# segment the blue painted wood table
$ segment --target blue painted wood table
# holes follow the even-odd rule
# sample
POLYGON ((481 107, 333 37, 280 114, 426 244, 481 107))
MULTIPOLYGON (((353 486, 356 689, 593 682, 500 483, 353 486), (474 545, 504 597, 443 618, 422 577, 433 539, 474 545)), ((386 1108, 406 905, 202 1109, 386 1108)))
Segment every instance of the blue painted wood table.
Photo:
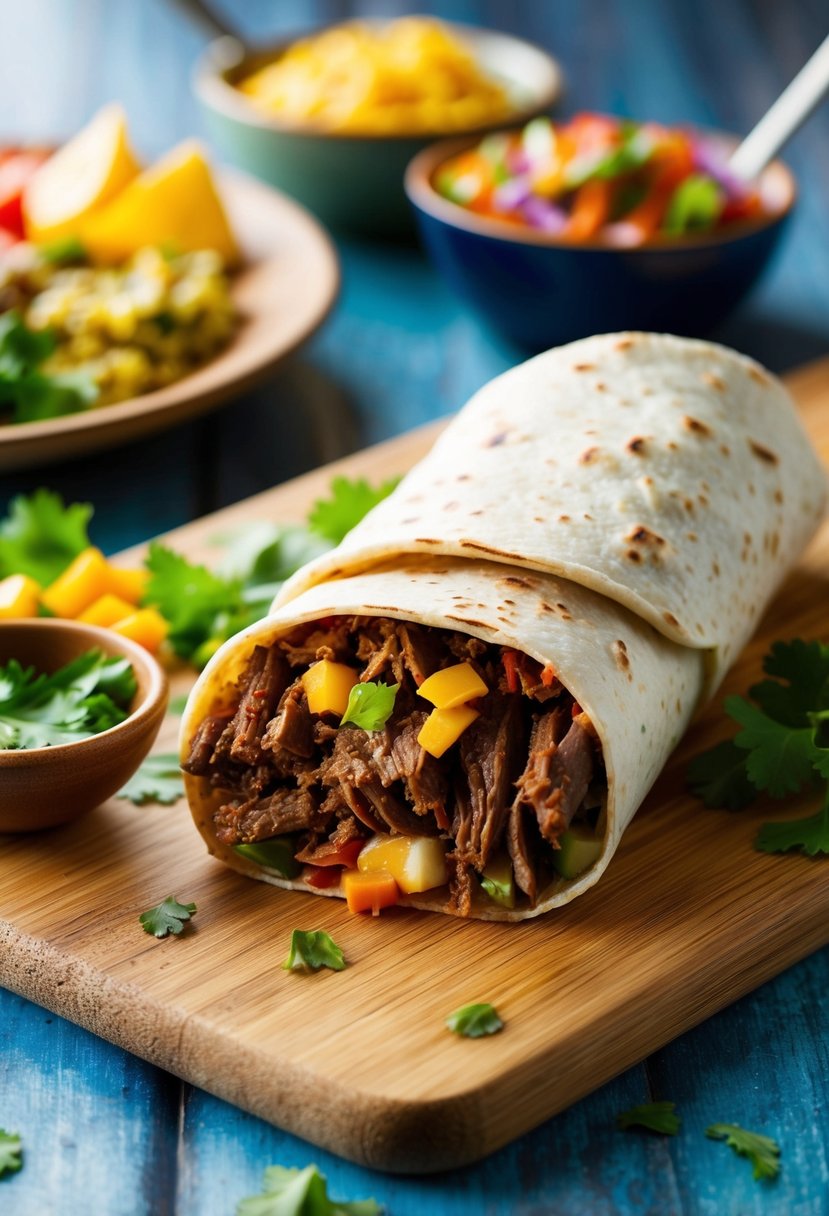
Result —
MULTIPOLYGON (((377 1197, 394 1216, 558 1213, 564 1216, 647 1213, 657 1216, 821 1216, 829 1211, 829 951, 807 960, 479 1166, 425 1179, 388 1178, 339 1161, 155 1069, 16 996, 0 991, 0 1125, 23 1133, 26 1168, 0 1183, 2 1216, 228 1216, 242 1196, 257 1192, 265 1165, 319 1163, 338 1198, 377 1197), (771 1186, 753 1182, 748 1164, 702 1134, 710 1121, 735 1121, 777 1137, 783 1148, 783 1173, 771 1186), (651 1098, 674 1099, 684 1118, 681 1134, 671 1139, 615 1130, 615 1113, 651 1098)), ((106 550, 116 550, 273 484, 309 466, 456 408, 479 384, 522 357, 485 334, 453 301, 416 249, 341 242, 345 287, 337 312, 303 354, 262 390, 201 421, 99 457, 4 478, 0 501, 43 484, 96 504, 94 536, 106 550)), ((514 1, 450 0, 417 6, 447 17, 507 28, 545 44, 561 58, 569 81, 567 104, 746 131, 828 30, 826 0, 695 0, 514 1)), ((121 97, 147 154, 200 127, 186 78, 202 36, 159 0, 27 0, 3 0, 0 141, 56 139, 74 130, 106 98, 121 97)), ((751 301, 716 336, 782 371, 829 349, 829 112, 824 108, 794 140, 786 156, 802 182, 798 212, 777 263, 751 301)), ((397 13, 404 4, 246 0, 235 15, 252 37, 363 12, 397 13)))

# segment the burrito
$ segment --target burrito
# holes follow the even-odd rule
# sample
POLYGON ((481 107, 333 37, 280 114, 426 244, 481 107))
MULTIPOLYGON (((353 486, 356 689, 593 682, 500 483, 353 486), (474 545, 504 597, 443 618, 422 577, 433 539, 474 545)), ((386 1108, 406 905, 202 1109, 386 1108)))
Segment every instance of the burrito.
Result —
POLYGON ((356 911, 397 902, 479 919, 521 920, 549 911, 593 886, 694 712, 712 693, 753 630, 766 604, 825 513, 826 477, 783 386, 756 363, 714 344, 634 333, 595 337, 547 352, 491 381, 457 415, 426 458, 332 551, 304 567, 286 584, 267 618, 223 645, 200 677, 182 719, 182 762, 192 815, 212 854, 244 874, 287 887, 346 898, 356 911))

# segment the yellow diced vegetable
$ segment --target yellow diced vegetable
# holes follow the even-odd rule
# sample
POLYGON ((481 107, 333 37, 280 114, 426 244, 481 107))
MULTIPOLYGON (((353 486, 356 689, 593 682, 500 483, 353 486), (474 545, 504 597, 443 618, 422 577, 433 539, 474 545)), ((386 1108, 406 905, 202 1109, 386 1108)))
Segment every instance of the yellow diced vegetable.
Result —
POLYGON ((471 665, 466 661, 433 673, 425 680, 418 690, 418 694, 440 709, 449 709, 462 705, 475 698, 486 695, 488 691, 487 686, 471 665))
POLYGON ((42 587, 32 578, 23 574, 14 574, 0 581, 0 619, 8 619, 34 617, 38 615, 38 604, 42 587))
POLYGON ((322 659, 312 665, 302 677, 310 711, 317 714, 329 712, 342 716, 345 712, 352 687, 357 683, 358 672, 349 666, 328 660, 322 659))
POLYGON ((100 550, 94 547, 88 547, 79 554, 62 573, 42 594, 42 602, 51 612, 60 617, 75 618, 110 589, 109 566, 100 550))
POLYGON ((112 626, 113 631, 140 644, 152 653, 156 652, 168 633, 168 623, 157 609, 151 607, 137 610, 112 626))
POLYGON ((143 568, 129 568, 110 566, 110 584, 112 592, 134 606, 138 605, 146 589, 149 579, 149 572, 143 568))
POLYGON ((357 859, 358 870, 362 873, 386 873, 391 875, 404 893, 416 893, 444 885, 448 879, 444 842, 434 837, 396 837, 377 835, 364 846, 357 859))
POLYGON ((437 708, 432 711, 421 729, 417 740, 421 747, 435 758, 439 758, 460 736, 463 732, 480 714, 465 704, 454 708, 444 709, 437 708))
POLYGON ((117 595, 107 592, 96 600, 77 617, 78 621, 106 628, 111 627, 134 613, 135 609, 133 604, 117 595))

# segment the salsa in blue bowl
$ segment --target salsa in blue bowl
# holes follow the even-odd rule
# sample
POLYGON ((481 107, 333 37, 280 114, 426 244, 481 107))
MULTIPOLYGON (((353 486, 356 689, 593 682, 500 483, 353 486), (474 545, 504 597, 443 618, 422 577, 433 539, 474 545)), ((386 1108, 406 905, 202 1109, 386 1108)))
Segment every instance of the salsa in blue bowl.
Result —
MULTIPOLYGON (((773 254, 796 200, 796 186, 791 173, 779 160, 768 167, 756 183, 746 187, 728 176, 727 155, 738 141, 723 135, 669 132, 685 140, 686 169, 666 186, 630 152, 594 147, 572 160, 580 184, 569 182, 555 194, 545 179, 542 197, 527 188, 526 157, 519 162, 515 173, 503 168, 484 183, 475 180, 528 135, 526 129, 490 137, 487 143, 460 139, 441 141, 421 151, 408 166, 405 184, 426 249, 457 295, 489 326, 523 348, 539 350, 595 333, 639 329, 705 337, 729 314, 753 286, 773 254), (653 193, 665 191, 659 226, 653 225, 653 193)), ((534 125, 536 143, 544 124, 554 126, 544 118, 534 125)), ((597 122, 620 124, 620 120, 589 116, 597 122)), ((635 135, 649 128, 629 124, 635 135)))

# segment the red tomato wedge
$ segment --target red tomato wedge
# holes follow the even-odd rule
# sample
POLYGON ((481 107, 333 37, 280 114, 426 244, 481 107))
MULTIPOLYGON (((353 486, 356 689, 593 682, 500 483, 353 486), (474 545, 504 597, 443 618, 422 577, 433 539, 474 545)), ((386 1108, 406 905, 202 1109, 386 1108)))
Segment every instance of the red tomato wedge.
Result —
POLYGON ((38 168, 47 158, 47 153, 40 151, 21 151, 19 152, 6 152, 0 161, 0 227, 13 234, 17 240, 24 238, 24 224, 22 210, 22 195, 27 184, 38 168))

